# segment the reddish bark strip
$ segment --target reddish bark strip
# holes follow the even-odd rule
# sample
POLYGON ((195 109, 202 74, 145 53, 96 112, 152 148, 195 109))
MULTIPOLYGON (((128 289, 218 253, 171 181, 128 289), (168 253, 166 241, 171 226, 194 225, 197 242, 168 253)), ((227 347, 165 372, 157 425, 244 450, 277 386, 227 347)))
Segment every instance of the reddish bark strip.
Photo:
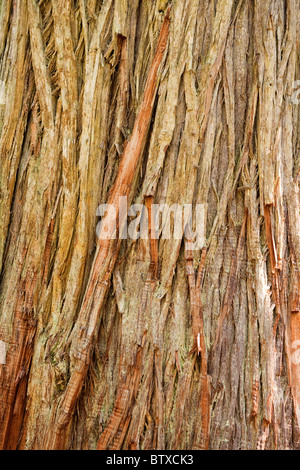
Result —
POLYGON ((265 217, 266 233, 267 243, 269 250, 270 254, 271 264, 272 273, 274 274, 276 269, 277 269, 277 251, 275 245, 274 237, 273 232, 271 216, 271 205, 266 205, 264 211, 265 217))
POLYGON ((47 279, 50 262, 51 248, 53 237, 55 222, 55 216, 57 208, 62 192, 62 188, 61 188, 58 194, 57 198, 50 223, 48 229, 43 258, 43 262, 42 264, 44 268, 43 271, 43 283, 47 285, 47 279))
POLYGON ((16 312, 12 335, 8 348, 7 356, 4 364, 0 365, 0 450, 16 449, 18 444, 25 406, 25 400, 29 370, 33 351, 33 342, 36 330, 36 322, 33 315, 33 297, 36 281, 36 272, 32 277, 21 283, 19 297, 17 303, 16 312))
POLYGON ((272 216, 271 213, 272 206, 266 205, 264 210, 265 216, 266 231, 266 235, 267 243, 270 255, 272 276, 272 283, 273 295, 276 307, 277 316, 274 325, 274 334, 276 334, 277 328, 281 315, 280 295, 279 280, 279 273, 277 252, 273 232, 272 216))
MULTIPOLYGON (((120 243, 110 239, 112 232, 104 239, 100 236, 94 261, 86 291, 76 326, 80 328, 78 335, 74 342, 75 346, 74 356, 75 366, 60 404, 53 435, 45 446, 50 449, 64 449, 64 431, 70 420, 85 379, 89 364, 93 338, 95 333, 99 314, 108 289, 109 282, 119 251, 120 243)), ((155 56, 149 72, 141 107, 135 123, 131 139, 126 146, 115 183, 112 190, 108 203, 115 207, 117 216, 119 213, 119 198, 129 195, 135 172, 150 122, 157 88, 159 68, 166 50, 169 32, 170 12, 170 7, 166 14, 162 27, 155 56)), ((120 226, 123 221, 119 221, 120 226)))
POLYGON ((291 314, 291 343, 292 347, 291 364, 291 385, 294 402, 295 411, 296 419, 298 427, 297 433, 300 438, 300 364, 298 359, 297 350, 299 350, 300 334, 300 314, 291 314))
POLYGON ((291 245, 291 257, 293 278, 292 293, 291 308, 291 312, 294 314, 300 313, 300 273, 299 269, 297 265, 296 258, 292 244, 291 245))
POLYGON ((155 237, 155 224, 154 215, 152 210, 152 206, 154 202, 153 196, 148 196, 150 197, 146 197, 146 205, 148 213, 149 227, 150 249, 150 257, 151 261, 150 265, 151 279, 156 281, 158 273, 158 246, 157 241, 155 237))
POLYGON ((203 305, 201 299, 201 295, 202 283, 204 275, 204 269, 207 251, 204 247, 202 254, 201 261, 198 273, 196 285, 196 289, 198 300, 200 307, 199 313, 200 323, 200 337, 201 359, 201 439, 200 448, 204 450, 208 450, 209 444, 210 413, 210 380, 208 374, 208 362, 207 355, 204 332, 203 309, 203 305))
POLYGON ((258 413, 259 401, 259 381, 257 380, 255 380, 253 384, 252 391, 252 406, 251 419, 255 420, 258 413))
MULTIPOLYGON (((279 282, 279 274, 277 252, 273 231, 272 216, 272 205, 268 203, 264 208, 267 246, 269 250, 272 275, 272 294, 275 301, 277 316, 274 324, 273 331, 274 335, 276 335, 277 328, 281 314, 281 312, 279 282)), ((273 395, 272 392, 268 400, 266 413, 262 425, 257 445, 257 450, 264 450, 269 434, 271 422, 274 418, 273 407, 273 395)), ((276 428, 276 421, 275 426, 276 428)))

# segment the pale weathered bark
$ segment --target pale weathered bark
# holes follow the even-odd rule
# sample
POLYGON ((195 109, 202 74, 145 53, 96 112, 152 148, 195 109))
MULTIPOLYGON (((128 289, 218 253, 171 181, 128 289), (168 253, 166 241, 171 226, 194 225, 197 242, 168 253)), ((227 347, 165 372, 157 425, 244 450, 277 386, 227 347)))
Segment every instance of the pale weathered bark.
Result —
MULTIPOLYGON (((154 0, 0 0, 0 270, 0 449, 300 449, 300 303, 299 94, 294 87, 300 78, 299 55, 299 0, 154 0), (119 196, 128 196, 129 202, 145 204, 151 216, 151 204, 203 204, 205 211, 206 242, 201 250, 192 250, 190 237, 180 240, 97 240, 97 205, 109 202, 117 207, 119 196)), ((153 228, 149 217, 149 235, 153 228)))

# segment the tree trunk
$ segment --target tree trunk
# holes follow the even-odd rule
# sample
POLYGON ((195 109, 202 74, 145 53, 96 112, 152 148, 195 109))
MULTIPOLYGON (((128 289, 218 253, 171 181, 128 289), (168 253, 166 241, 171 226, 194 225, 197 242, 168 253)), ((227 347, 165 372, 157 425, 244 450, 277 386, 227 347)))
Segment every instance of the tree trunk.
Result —
POLYGON ((0 449, 300 449, 300 202, 299 127, 299 0, 54 0, 0 0, 0 14, 0 449), (191 232, 177 238, 153 237, 153 204, 198 206, 202 207, 203 242, 194 250, 191 232), (122 222, 118 202, 124 196, 130 204, 144 204, 148 210, 147 237, 113 237, 112 224, 109 238, 97 237, 98 205, 109 202, 118 215, 117 236, 121 233, 122 222))

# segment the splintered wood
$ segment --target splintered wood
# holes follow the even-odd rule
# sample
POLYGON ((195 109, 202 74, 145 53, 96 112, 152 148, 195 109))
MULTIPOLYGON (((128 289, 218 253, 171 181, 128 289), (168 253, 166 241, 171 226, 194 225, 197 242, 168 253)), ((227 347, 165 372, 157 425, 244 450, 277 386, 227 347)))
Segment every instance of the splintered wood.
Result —
MULTIPOLYGON (((80 329, 77 337, 74 341, 74 363, 73 370, 58 412, 59 416, 53 434, 53 439, 46 444, 47 448, 64 448, 62 432, 70 421, 75 405, 84 382, 90 360, 92 343, 95 333, 99 314, 109 285, 109 281, 118 255, 120 244, 116 245, 111 231, 111 237, 104 237, 100 234, 92 269, 86 290, 83 302, 77 321, 80 329)), ((134 127, 131 139, 127 144, 122 158, 118 172, 108 203, 119 209, 119 198, 129 195, 131 185, 149 126, 152 113, 157 86, 159 67, 163 59, 168 40, 170 16, 170 8, 165 17, 158 42, 157 49, 149 74, 145 88, 144 97, 134 127)), ((121 227, 123 221, 119 221, 121 227)), ((114 230, 113 226, 108 230, 114 230)))

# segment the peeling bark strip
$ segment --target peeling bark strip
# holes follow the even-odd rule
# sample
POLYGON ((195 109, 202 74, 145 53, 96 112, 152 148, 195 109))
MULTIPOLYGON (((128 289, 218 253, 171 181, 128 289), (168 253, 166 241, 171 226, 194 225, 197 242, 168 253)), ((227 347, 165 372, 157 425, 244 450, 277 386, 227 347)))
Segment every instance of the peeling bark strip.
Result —
MULTIPOLYGON (((97 322, 104 299, 108 289, 109 282, 120 246, 115 246, 112 232, 110 237, 103 239, 100 234, 97 250, 82 306, 75 327, 76 332, 78 324, 81 333, 74 341, 74 364, 72 373, 60 405, 53 433, 53 439, 48 440, 47 449, 64 449, 64 442, 62 433, 70 421, 77 400, 84 382, 90 361, 92 343, 96 330, 97 322)), ((157 46, 157 51, 150 69, 145 89, 143 101, 136 120, 131 139, 126 146, 114 185, 108 203, 114 206, 118 216, 119 197, 128 196, 131 188, 131 184, 135 174, 135 170, 140 156, 147 131, 149 127, 158 81, 158 72, 167 46, 171 9, 169 8, 165 16, 157 46)), ((122 227, 122 221, 118 222, 122 227)))
POLYGON ((300 342, 300 314, 292 314, 291 323, 291 357, 290 355, 291 363, 291 383, 293 394, 294 403, 295 411, 297 418, 297 427, 296 432, 299 441, 300 439, 300 356, 299 352, 300 342))
POLYGON ((116 400, 113 412, 104 432, 102 434, 99 440, 97 448, 99 450, 118 450, 121 446, 130 423, 132 406, 133 406, 133 402, 136 397, 139 388, 142 372, 141 368, 143 353, 143 348, 144 344, 138 348, 136 355, 135 362, 128 371, 126 381, 120 388, 116 400))
POLYGON ((274 274, 276 269, 278 269, 277 255, 277 251, 275 245, 274 237, 273 233, 271 217, 271 206, 266 204, 265 209, 265 216, 266 230, 267 242, 270 254, 271 261, 271 265, 272 273, 274 274))
POLYGON ((150 197, 146 197, 146 206, 148 213, 149 222, 149 227, 148 232, 149 230, 150 250, 150 272, 151 280, 153 281, 157 280, 158 272, 158 242, 155 235, 155 219, 154 221, 155 216, 153 212, 153 207, 154 199, 151 195, 150 197))
POLYGON ((295 255, 292 245, 291 246, 291 260, 293 269, 292 272, 293 277, 292 294, 292 299, 291 301, 292 307, 291 309, 292 313, 296 314, 300 313, 300 271, 296 262, 295 255))
MULTIPOLYGON (((21 284, 19 297, 16 308, 16 313, 14 326, 7 354, 2 348, 2 357, 3 361, 0 361, 0 449, 15 449, 18 444, 21 426, 25 409, 25 399, 29 370, 32 357, 35 333, 37 323, 34 317, 33 307, 33 297, 36 281, 36 274, 30 279, 26 280, 21 284)), ((5 346, 5 350, 7 346, 1 341, 5 346)))

